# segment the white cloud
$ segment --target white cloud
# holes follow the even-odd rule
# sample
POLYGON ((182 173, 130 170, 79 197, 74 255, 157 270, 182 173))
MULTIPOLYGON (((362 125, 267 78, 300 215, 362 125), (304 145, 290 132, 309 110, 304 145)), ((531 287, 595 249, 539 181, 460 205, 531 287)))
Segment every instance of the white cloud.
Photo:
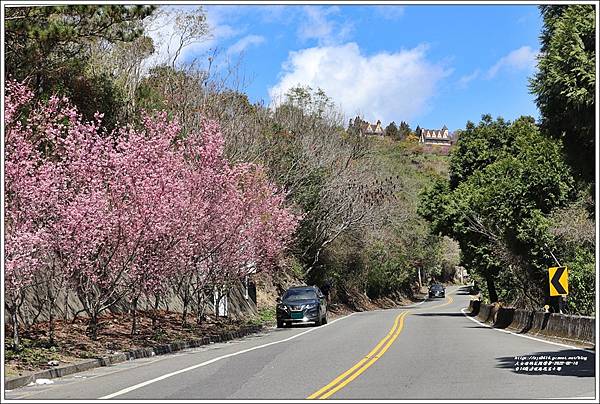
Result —
POLYGON ((502 70, 533 70, 536 65, 536 56, 539 53, 528 46, 524 46, 512 51, 507 55, 503 57, 493 66, 488 71, 486 76, 489 80, 494 77, 502 70))
POLYGON ((296 13, 297 7, 293 6, 279 5, 262 5, 257 8, 260 13, 262 22, 270 24, 273 23, 286 24, 290 24, 296 17, 296 13))
POLYGON ((228 48, 227 53, 229 55, 241 53, 249 47, 253 45, 257 45, 261 44, 265 42, 265 38, 263 36, 255 35, 247 35, 239 40, 234 44, 228 48))
POLYGON ((404 15, 406 7, 394 4, 389 4, 391 5, 372 6, 377 16, 384 19, 389 20, 396 20, 400 18, 404 15))
POLYGON ((322 88, 328 96, 343 109, 347 116, 363 114, 365 118, 373 121, 380 119, 384 122, 414 119, 425 112, 429 107, 437 89, 437 85, 440 80, 450 74, 450 70, 426 60, 426 46, 419 46, 415 48, 392 53, 385 52, 370 56, 362 55, 357 43, 348 43, 344 45, 317 47, 290 52, 288 59, 283 66, 284 71, 276 85, 269 89, 270 98, 275 102, 289 89, 298 85, 308 85, 314 88, 322 88))
POLYGON ((466 88, 468 84, 469 83, 479 77, 480 73, 480 69, 477 69, 470 74, 462 76, 458 81, 458 87, 461 88, 466 88))
POLYGON ((298 28, 298 37, 304 41, 313 39, 317 40, 319 45, 331 45, 347 39, 352 29, 352 25, 348 22, 339 22, 329 17, 339 14, 340 10, 338 6, 329 7, 305 6, 303 8, 305 15, 301 17, 301 21, 298 28))

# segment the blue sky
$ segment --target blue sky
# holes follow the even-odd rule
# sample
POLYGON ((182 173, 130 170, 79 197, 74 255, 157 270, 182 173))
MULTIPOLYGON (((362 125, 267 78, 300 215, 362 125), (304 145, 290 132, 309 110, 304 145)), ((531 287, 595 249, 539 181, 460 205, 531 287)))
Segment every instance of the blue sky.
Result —
POLYGON ((539 36, 542 24, 537 6, 531 5, 339 5, 243 6, 236 5, 204 6, 212 31, 212 40, 186 49, 185 60, 205 58, 209 51, 216 50, 219 60, 240 61, 240 71, 249 80, 243 88, 253 102, 262 100, 267 104, 292 85, 301 84, 322 88, 340 107, 349 119, 358 114, 371 121, 381 119, 383 123, 406 121, 413 127, 439 128, 445 124, 452 130, 463 128, 468 120, 477 122, 483 112, 513 120, 521 115, 531 115, 538 119, 538 112, 527 86, 528 79, 535 70, 535 57, 539 49, 539 36))

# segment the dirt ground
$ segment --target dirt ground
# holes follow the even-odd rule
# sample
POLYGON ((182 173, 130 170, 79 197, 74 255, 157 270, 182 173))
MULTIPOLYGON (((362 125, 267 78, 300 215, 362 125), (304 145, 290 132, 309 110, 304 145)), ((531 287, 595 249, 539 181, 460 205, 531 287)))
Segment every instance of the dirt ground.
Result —
POLYGON ((182 316, 178 313, 159 311, 157 325, 154 329, 149 313, 140 313, 138 318, 137 334, 131 335, 131 317, 126 314, 108 314, 102 317, 99 324, 100 328, 97 340, 93 340, 86 334, 87 320, 81 318, 74 321, 55 321, 54 344, 50 343, 48 333, 48 323, 37 323, 29 330, 21 331, 22 351, 17 353, 12 350, 11 329, 7 326, 5 344, 5 377, 19 376, 50 368, 48 361, 58 361, 59 365, 69 364, 85 359, 95 358, 129 350, 154 346, 175 341, 192 340, 226 331, 233 331, 246 324, 257 321, 238 321, 209 318, 198 324, 195 318, 190 316, 186 326, 182 326, 182 316))

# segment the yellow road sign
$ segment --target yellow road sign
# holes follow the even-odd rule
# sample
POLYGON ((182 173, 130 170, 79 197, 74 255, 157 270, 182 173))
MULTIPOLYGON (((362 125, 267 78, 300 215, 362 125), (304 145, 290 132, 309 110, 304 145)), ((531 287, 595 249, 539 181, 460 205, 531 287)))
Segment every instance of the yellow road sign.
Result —
POLYGON ((568 271, 566 265, 561 267, 550 267, 548 271, 549 277, 550 296, 555 296, 568 295, 568 271))

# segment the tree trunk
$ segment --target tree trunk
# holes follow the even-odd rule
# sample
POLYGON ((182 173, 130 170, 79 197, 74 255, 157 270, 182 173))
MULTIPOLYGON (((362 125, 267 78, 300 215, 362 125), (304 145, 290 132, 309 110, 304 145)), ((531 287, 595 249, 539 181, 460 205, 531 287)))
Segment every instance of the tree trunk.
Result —
POLYGON ((186 327, 187 325, 187 317, 189 305, 191 298, 189 289, 189 285, 186 285, 182 296, 180 293, 179 297, 181 298, 182 304, 182 327, 186 327))
POLYGON ((137 312, 138 296, 134 297, 131 304, 132 316, 132 320, 131 335, 133 336, 136 334, 137 330, 137 312))
POLYGON ((48 310, 48 333, 50 346, 55 344, 54 335, 54 307, 56 303, 56 294, 58 293, 53 293, 52 285, 48 285, 48 305, 49 303, 48 310))
POLYGON ((155 294, 154 297, 153 311, 152 318, 152 327, 154 331, 156 331, 158 323, 158 310, 160 303, 160 296, 157 294, 155 294))
POLYGON ((493 277, 487 275, 486 280, 487 286, 490 299, 491 303, 497 302, 498 301, 498 297, 493 277))
POLYGON ((203 292, 202 291, 198 291, 197 295, 196 316, 196 324, 199 325, 202 323, 204 315, 205 301, 205 297, 203 292))
POLYGON ((13 350, 18 353, 21 349, 20 342, 20 338, 18 328, 17 308, 13 307, 13 309, 8 311, 10 311, 11 321, 13 329, 13 350))
POLYGON ((94 311, 90 316, 90 318, 88 326, 88 332, 90 333, 90 337, 93 341, 97 340, 98 328, 98 315, 99 314, 94 311))
POLYGON ((50 302, 49 309, 49 318, 48 329, 49 341, 50 345, 54 345, 55 344, 54 333, 54 306, 53 302, 50 302))

